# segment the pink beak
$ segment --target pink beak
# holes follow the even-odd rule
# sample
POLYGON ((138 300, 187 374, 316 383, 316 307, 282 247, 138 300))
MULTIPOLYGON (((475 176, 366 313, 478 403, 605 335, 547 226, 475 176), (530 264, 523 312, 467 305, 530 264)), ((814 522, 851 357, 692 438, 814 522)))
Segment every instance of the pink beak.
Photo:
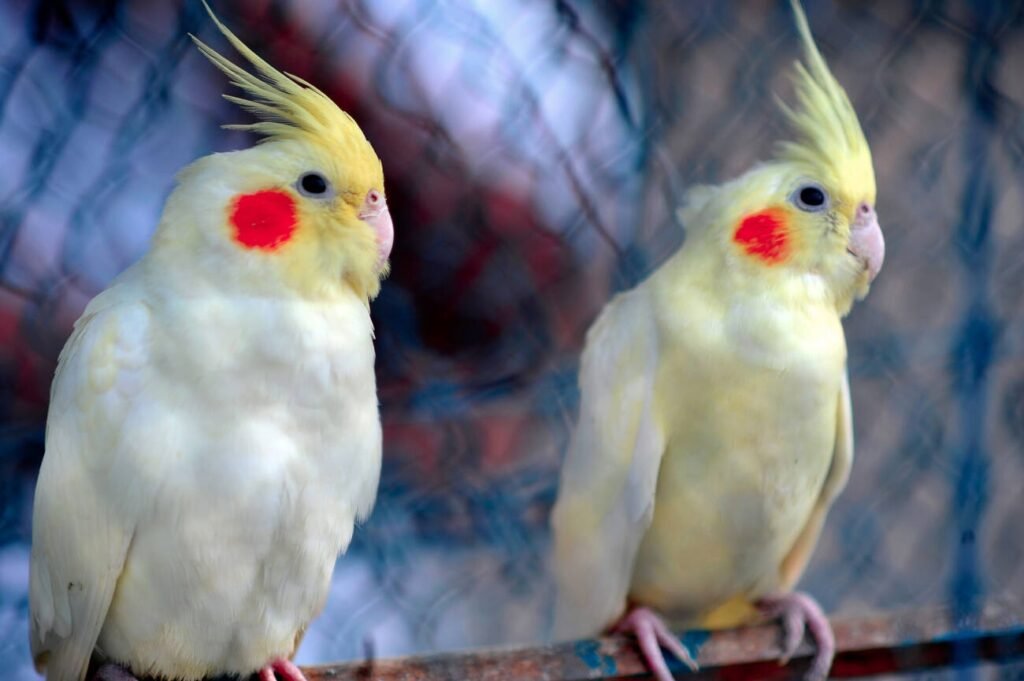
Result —
POLYGON ((869 281, 873 281, 882 267, 885 254, 885 244, 876 213, 873 207, 866 203, 861 203, 857 210, 857 214, 851 227, 851 232, 848 245, 848 251, 864 263, 869 275, 869 281))
POLYGON ((378 266, 383 265, 387 260, 392 249, 394 237, 394 230, 391 216, 384 195, 376 190, 369 191, 357 216, 375 230, 378 246, 378 266))

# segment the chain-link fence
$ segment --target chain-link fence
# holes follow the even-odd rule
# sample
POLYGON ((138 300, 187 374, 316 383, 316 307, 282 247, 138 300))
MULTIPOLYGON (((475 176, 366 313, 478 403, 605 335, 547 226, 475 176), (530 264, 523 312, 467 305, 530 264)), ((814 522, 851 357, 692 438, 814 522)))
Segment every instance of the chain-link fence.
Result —
MULTIPOLYGON (((780 2, 388 1, 236 2, 214 3, 222 19, 269 61, 320 86, 358 120, 383 159, 396 233, 392 275, 373 307, 385 438, 384 474, 378 507, 339 564, 327 609, 306 636, 300 662, 359 657, 371 639, 377 656, 542 639, 547 631, 552 586, 544 570, 548 514, 577 402, 575 371, 585 329, 612 292, 638 282, 682 241, 672 215, 687 184, 727 180, 767 154, 784 131, 771 94, 788 92, 787 72, 799 49, 788 8, 780 2)), ((809 2, 808 15, 821 49, 857 108, 874 153, 888 254, 883 273, 846 322, 858 449, 850 485, 835 507, 804 583, 830 611, 861 611, 1024 594, 1024 2, 809 2)), ((252 142, 219 126, 246 117, 218 96, 229 86, 186 40, 191 31, 231 55, 197 1, 16 1, 0 4, 0 450, 4 499, 0 516, 0 657, 12 659, 6 676, 32 678, 27 649, 27 569, 31 492, 39 460, 48 388, 57 354, 85 303, 145 249, 176 171, 195 157, 252 142)))

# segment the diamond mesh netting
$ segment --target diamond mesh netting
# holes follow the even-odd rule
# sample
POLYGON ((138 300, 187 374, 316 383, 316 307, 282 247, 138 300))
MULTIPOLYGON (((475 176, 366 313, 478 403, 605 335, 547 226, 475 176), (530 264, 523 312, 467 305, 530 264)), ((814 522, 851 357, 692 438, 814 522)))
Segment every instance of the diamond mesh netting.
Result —
MULTIPOLYGON (((578 399, 574 375, 586 328, 612 293, 641 281, 684 237, 672 215, 687 185, 727 180, 767 155, 785 131, 771 95, 790 92, 787 76, 798 47, 790 13, 782 2, 659 3, 540 1, 224 1, 214 4, 222 19, 267 60, 318 85, 357 119, 383 160, 396 233, 391 275, 373 306, 385 444, 384 474, 377 508, 338 565, 328 607, 307 635, 298 660, 322 662, 361 656, 369 639, 380 656, 542 639, 547 632, 552 584, 546 575, 547 519, 578 399)), ((858 458, 802 584, 833 612, 856 612, 1010 596, 1024 593, 1024 75, 1024 2, 808 2, 810 24, 825 57, 854 103, 873 149, 879 188, 878 210, 888 245, 884 271, 847 321, 858 458)), ((197 2, 55 2, 16 0, 0 4, 0 481, 0 657, 11 660, 7 678, 33 678, 27 644, 27 564, 34 476, 40 462, 48 388, 58 353, 86 302, 145 250, 176 171, 200 155, 250 145, 247 135, 218 127, 247 117, 219 96, 228 86, 186 39, 190 31, 233 57, 197 2)), ((1017 675, 1022 667, 1002 667, 979 673, 1017 675)))

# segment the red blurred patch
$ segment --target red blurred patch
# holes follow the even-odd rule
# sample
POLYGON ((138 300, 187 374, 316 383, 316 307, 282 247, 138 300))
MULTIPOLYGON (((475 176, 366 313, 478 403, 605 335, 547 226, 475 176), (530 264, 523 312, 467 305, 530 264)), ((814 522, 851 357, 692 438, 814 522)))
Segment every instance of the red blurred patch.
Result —
POLYGON ((275 250, 291 238, 295 230, 297 219, 294 200, 288 193, 278 190, 265 190, 249 194, 241 195, 235 198, 230 216, 230 221, 234 229, 234 239, 247 248, 254 248, 264 250, 275 250))
POLYGON ((744 217, 733 237, 735 242, 741 246, 747 253, 758 258, 768 264, 777 264, 787 259, 790 251, 789 236, 784 214, 779 209, 769 209, 744 217))

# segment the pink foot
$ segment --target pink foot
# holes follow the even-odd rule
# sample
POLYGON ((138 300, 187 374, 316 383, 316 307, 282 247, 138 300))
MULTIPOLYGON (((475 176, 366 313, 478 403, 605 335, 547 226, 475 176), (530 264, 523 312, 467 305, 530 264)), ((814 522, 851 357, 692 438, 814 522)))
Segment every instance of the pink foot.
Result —
POLYGON ((830 623, 818 603, 809 595, 798 592, 760 598, 757 605, 768 616, 781 618, 783 630, 783 654, 780 661, 783 665, 788 662, 798 647, 806 630, 817 645, 817 650, 805 679, 809 681, 824 681, 828 676, 835 653, 835 639, 830 623))
POLYGON ((284 658, 277 658, 259 671, 259 681, 275 681, 279 678, 283 681, 308 681, 302 671, 293 663, 289 660, 284 658))
POLYGON ((612 627, 612 631, 622 633, 632 633, 636 636, 643 656, 657 681, 674 681, 669 669, 660 648, 665 648, 693 671, 697 671, 698 666, 686 648, 671 632, 661 618, 648 608, 640 607, 630 611, 612 627))

